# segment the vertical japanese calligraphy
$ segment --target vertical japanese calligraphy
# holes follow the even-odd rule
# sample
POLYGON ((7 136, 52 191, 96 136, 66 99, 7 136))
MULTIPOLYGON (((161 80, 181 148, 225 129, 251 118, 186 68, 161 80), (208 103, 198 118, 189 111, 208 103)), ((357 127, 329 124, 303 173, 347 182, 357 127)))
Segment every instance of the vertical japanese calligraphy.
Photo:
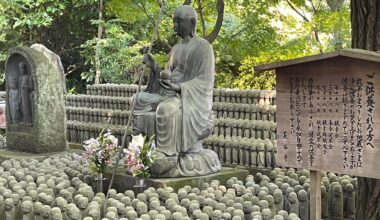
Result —
POLYGON ((374 135, 374 131, 373 127, 374 123, 373 118, 373 112, 375 104, 374 99, 374 93, 375 95, 374 89, 374 85, 373 81, 372 81, 375 75, 375 73, 371 73, 373 74, 368 74, 366 75, 368 80, 367 82, 366 89, 366 93, 367 101, 366 99, 367 115, 367 120, 366 118, 367 125, 366 144, 368 146, 372 148, 374 148, 373 141, 374 135))
POLYGON ((322 54, 260 66, 258 70, 269 70, 274 69, 276 73, 276 96, 277 148, 276 161, 279 166, 330 172, 380 179, 380 53, 351 49, 322 54))
POLYGON ((375 74, 367 74, 365 79, 357 77, 343 77, 340 82, 328 84, 323 84, 316 79, 308 77, 290 77, 288 80, 290 117, 288 118, 290 127, 282 132, 283 144, 283 148, 286 152, 284 160, 288 161, 289 140, 295 140, 295 155, 291 156, 296 160, 298 164, 306 163, 312 168, 315 164, 317 154, 326 156, 332 154, 341 153, 343 159, 341 165, 343 169, 363 168, 363 148, 366 146, 373 148, 374 130, 375 86, 373 81, 375 74))

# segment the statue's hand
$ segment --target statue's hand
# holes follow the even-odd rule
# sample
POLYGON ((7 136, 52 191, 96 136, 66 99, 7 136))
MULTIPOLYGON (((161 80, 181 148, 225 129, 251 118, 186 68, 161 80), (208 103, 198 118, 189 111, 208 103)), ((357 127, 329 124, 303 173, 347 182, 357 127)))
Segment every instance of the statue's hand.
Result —
POLYGON ((181 90, 181 89, 179 84, 173 83, 168 80, 160 80, 160 84, 166 89, 171 90, 178 92, 182 91, 181 90))
POLYGON ((155 65, 155 62, 153 57, 152 54, 148 53, 149 54, 144 54, 144 57, 142 63, 146 65, 152 69, 154 69, 155 65))

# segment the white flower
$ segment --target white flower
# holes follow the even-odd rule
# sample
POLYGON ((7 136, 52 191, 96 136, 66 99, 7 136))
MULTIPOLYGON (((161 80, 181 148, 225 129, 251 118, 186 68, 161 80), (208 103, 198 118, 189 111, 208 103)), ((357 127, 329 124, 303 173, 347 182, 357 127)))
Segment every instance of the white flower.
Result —
POLYGON ((107 137, 111 135, 111 131, 108 129, 107 128, 107 132, 102 136, 107 137))
POLYGON ((134 152, 134 154, 138 156, 141 152, 140 148, 132 142, 132 144, 131 142, 128 148, 130 151, 134 152))
POLYGON ((89 146, 90 145, 95 145, 97 147, 101 146, 100 145, 100 143, 98 142, 99 141, 93 138, 89 138, 91 139, 84 141, 84 144, 89 146))
POLYGON ((142 148, 144 144, 144 136, 143 138, 142 134, 140 134, 136 136, 132 136, 132 145, 138 146, 138 147, 142 148))
POLYGON ((82 161, 83 157, 75 153, 73 153, 73 158, 78 161, 82 161))
POLYGON ((151 149, 156 149, 156 144, 154 140, 153 140, 151 144, 151 149))
POLYGON ((110 140, 113 145, 117 146, 118 144, 118 140, 115 136, 111 135, 110 134, 107 138, 110 140))

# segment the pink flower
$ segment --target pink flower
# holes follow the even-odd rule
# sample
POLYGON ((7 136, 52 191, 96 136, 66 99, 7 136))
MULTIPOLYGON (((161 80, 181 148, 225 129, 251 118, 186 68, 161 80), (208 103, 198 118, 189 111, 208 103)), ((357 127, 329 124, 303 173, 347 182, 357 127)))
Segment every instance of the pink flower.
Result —
POLYGON ((127 161, 127 165, 130 166, 134 164, 135 164, 136 160, 136 156, 135 158, 134 155, 128 155, 127 161))
POLYGON ((143 167, 143 164, 139 163, 135 165, 130 168, 130 172, 133 173, 143 167))

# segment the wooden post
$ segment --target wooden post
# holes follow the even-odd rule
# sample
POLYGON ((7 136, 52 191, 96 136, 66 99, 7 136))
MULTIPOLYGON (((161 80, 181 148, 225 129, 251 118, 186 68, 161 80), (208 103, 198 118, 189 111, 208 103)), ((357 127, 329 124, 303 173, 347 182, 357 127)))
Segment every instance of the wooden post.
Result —
POLYGON ((321 175, 320 171, 310 170, 311 191, 310 192, 310 220, 320 220, 321 218, 321 175))

